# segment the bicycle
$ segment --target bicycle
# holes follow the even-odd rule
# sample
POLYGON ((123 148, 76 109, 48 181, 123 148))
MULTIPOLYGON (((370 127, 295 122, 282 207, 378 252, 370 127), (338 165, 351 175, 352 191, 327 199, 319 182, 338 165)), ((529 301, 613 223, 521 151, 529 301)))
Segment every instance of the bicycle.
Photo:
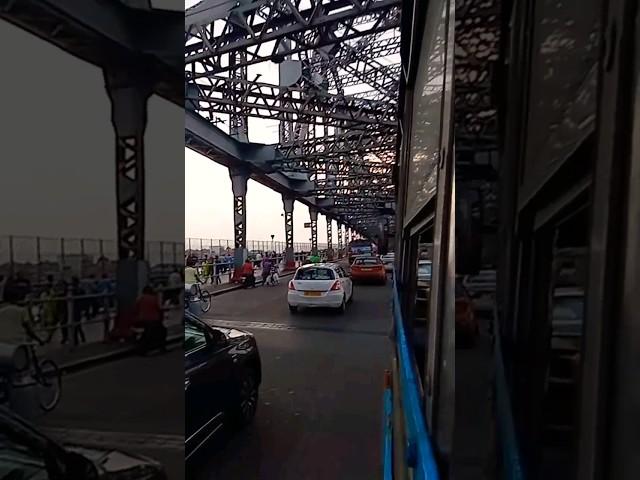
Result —
POLYGON ((211 296, 209 292, 202 289, 198 283, 196 283, 191 285, 188 291, 188 295, 187 301, 192 302, 196 300, 199 300, 202 312, 205 313, 209 311, 211 307, 211 296))
POLYGON ((32 367, 32 377, 34 382, 26 386, 38 385, 38 402, 43 411, 48 412, 52 411, 58 404, 61 398, 62 380, 62 375, 60 370, 56 363, 49 359, 39 360, 36 350, 37 343, 25 344, 28 353, 29 363, 32 367))

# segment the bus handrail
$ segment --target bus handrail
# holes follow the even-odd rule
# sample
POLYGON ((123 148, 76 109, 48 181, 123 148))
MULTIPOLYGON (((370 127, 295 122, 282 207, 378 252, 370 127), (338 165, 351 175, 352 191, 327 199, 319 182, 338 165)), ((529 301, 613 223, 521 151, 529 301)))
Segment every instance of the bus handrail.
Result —
POLYGON ((407 340, 400 306, 396 280, 394 275, 393 286, 393 310, 396 338, 396 346, 399 362, 400 386, 402 406, 405 413, 405 422, 407 433, 407 451, 410 456, 408 464, 415 467, 415 480, 439 480, 439 475, 431 441, 426 426, 426 420, 422 409, 417 379, 412 359, 411 350, 407 340))

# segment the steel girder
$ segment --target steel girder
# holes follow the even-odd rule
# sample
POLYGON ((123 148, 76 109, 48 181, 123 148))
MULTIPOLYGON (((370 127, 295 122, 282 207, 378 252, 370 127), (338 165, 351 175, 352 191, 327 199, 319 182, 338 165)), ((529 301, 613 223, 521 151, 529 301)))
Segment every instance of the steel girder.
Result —
POLYGON ((360 128, 364 124, 392 127, 396 126, 396 106, 387 102, 364 99, 353 96, 339 95, 331 95, 324 91, 301 87, 283 87, 265 83, 249 81, 237 78, 209 76, 206 85, 202 83, 191 84, 198 88, 189 88, 186 95, 186 100, 193 101, 197 112, 234 114, 239 107, 245 115, 268 119, 276 118, 285 121, 294 121, 298 123, 318 124, 343 128, 360 128), (233 95, 239 88, 243 91, 240 97, 233 95))
POLYGON ((400 0, 336 0, 329 2, 310 0, 310 8, 301 9, 301 0, 255 0, 237 4, 225 19, 218 19, 212 9, 211 15, 192 15, 187 11, 185 17, 185 64, 190 65, 196 63, 207 64, 214 73, 226 71, 234 67, 222 61, 225 55, 238 51, 245 51, 247 55, 246 66, 270 60, 278 62, 288 55, 360 37, 372 33, 399 27, 400 0), (219 29, 215 24, 216 20, 222 24, 219 29), (289 40, 288 46, 284 40, 289 40))
POLYGON ((397 32, 400 0, 349 0, 311 1, 311 8, 300 9, 301 1, 241 1, 227 7, 188 10, 185 21, 187 99, 193 101, 195 113, 212 123, 228 115, 231 123, 239 116, 280 120, 280 145, 274 159, 267 161, 270 171, 305 173, 316 187, 307 192, 308 199, 322 205, 336 219, 357 229, 361 233, 374 234, 380 221, 390 221, 387 205, 396 198, 391 180, 395 159, 397 120, 397 94, 400 72, 399 60, 395 59, 400 50, 400 37, 397 32), (248 80, 235 72, 241 69, 267 60, 277 63, 291 60, 300 62, 300 78, 292 85, 283 86, 248 80), (349 88, 356 94, 344 95, 349 88))
POLYGON ((181 12, 132 9, 121 3, 98 0, 0 0, 0 18, 9 22, 31 33, 77 57, 104 70, 135 67, 147 74, 148 78, 153 80, 153 88, 155 93, 182 107, 184 95, 181 70, 184 63, 180 55, 176 55, 176 46, 181 34, 181 12), (143 29, 139 26, 145 24, 148 28, 143 29))

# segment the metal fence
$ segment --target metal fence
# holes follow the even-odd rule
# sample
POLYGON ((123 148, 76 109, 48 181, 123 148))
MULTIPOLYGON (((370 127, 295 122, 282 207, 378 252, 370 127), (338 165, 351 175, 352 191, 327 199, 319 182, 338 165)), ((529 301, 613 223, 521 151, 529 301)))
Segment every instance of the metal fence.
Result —
MULTIPOLYGON (((204 255, 221 255, 229 252, 234 249, 234 241, 226 239, 185 238, 185 244, 186 252, 204 255)), ((262 252, 275 252, 279 254, 285 252, 286 244, 284 241, 261 240, 247 240, 247 248, 249 251, 262 252)), ((311 243, 304 243, 294 242, 294 252, 311 252, 311 243)), ((319 250, 323 250, 327 248, 327 243, 318 245, 319 250)), ((333 248, 337 248, 336 244, 333 248)))
MULTIPOLYGON (((91 275, 99 276, 104 273, 115 274, 118 257, 116 240, 61 238, 56 238, 25 236, 0 236, 0 274, 7 276, 17 272, 37 283, 41 282, 49 275, 71 275, 85 278, 91 275)), ((152 269, 170 265, 184 265, 184 244, 176 242, 148 241, 146 245, 145 257, 152 269)))

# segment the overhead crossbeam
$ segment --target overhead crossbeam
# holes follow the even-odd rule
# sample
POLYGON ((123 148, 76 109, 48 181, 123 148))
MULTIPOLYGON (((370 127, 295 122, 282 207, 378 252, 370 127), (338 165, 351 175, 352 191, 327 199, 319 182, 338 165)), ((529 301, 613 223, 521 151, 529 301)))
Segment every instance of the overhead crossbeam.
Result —
POLYGON ((282 87, 265 83, 247 81, 242 79, 211 76, 206 85, 199 83, 196 88, 187 89, 186 100, 194 102, 196 112, 234 114, 239 107, 246 115, 261 118, 287 120, 294 120, 298 123, 318 124, 343 128, 356 128, 366 124, 393 127, 397 125, 396 115, 397 111, 395 104, 364 99, 352 96, 333 95, 300 87, 282 87), (237 89, 239 83, 244 92, 239 100, 230 99, 237 89))
POLYGON ((197 62, 208 65, 215 74, 235 68, 222 60, 224 56, 237 51, 247 51, 246 66, 270 60, 277 63, 288 55, 345 41, 375 32, 391 29, 399 26, 401 0, 336 0, 327 3, 320 0, 309 0, 310 8, 300 9, 300 2, 267 0, 259 0, 237 5, 225 19, 217 19, 213 8, 209 18, 206 14, 190 15, 188 10, 185 16, 185 61, 187 65, 197 62), (220 26, 215 25, 216 19, 220 26))

